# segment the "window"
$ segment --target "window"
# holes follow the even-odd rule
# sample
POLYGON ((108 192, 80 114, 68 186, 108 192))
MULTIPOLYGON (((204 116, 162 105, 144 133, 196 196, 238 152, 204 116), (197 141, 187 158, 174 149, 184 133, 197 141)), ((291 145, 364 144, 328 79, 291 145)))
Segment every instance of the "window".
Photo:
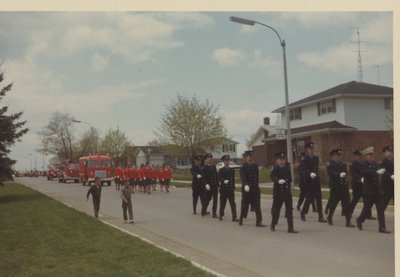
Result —
POLYGON ((319 103, 318 104, 318 115, 331 113, 335 113, 336 111, 336 106, 335 99, 333 99, 331 100, 319 103))
POLYGON ((384 106, 385 110, 392 110, 393 108, 393 99, 391 98, 385 98, 384 101, 384 106))
POLYGON ((290 119, 291 121, 296 120, 300 120, 302 119, 301 108, 300 106, 299 108, 297 108, 290 110, 290 119))
POLYGON ((189 165, 189 159, 185 157, 179 156, 177 158, 177 165, 182 166, 184 166, 189 165))
POLYGON ((229 147, 230 152, 235 152, 235 144, 230 144, 229 147))

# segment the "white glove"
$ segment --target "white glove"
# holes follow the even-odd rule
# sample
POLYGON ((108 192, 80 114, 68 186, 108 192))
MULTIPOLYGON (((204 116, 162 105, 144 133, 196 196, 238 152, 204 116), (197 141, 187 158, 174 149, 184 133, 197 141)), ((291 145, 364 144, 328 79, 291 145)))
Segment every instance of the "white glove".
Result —
POLYGON ((199 173, 197 176, 198 180, 199 179, 202 177, 199 173))
POLYGON ((345 172, 341 172, 340 174, 340 178, 345 178, 346 177, 346 173, 345 172))
POLYGON ((391 175, 391 179, 394 180, 394 175, 391 175))
POLYGON ((312 179, 316 178, 317 175, 313 172, 312 173, 311 171, 310 176, 312 179))
POLYGON ((360 179, 361 183, 364 183, 364 177, 363 177, 360 179))
POLYGON ((228 184, 229 182, 229 180, 224 180, 224 184, 228 184))
POLYGON ((205 186, 208 191, 210 191, 210 185, 209 184, 205 184, 207 185, 205 186))
POLYGON ((281 179, 277 182, 281 185, 282 185, 286 183, 287 182, 283 179, 281 179))
POLYGON ((385 173, 386 169, 385 171, 385 168, 380 168, 382 169, 378 169, 377 172, 376 170, 377 174, 381 175, 385 173))
POLYGON ((250 187, 247 185, 245 185, 244 189, 247 193, 248 192, 250 191, 250 187))

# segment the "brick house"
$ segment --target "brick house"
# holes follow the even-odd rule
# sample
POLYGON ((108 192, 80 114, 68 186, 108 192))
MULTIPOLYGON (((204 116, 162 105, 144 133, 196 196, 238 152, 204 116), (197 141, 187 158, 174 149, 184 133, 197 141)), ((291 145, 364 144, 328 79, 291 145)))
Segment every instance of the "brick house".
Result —
MULTIPOLYGON (((352 152, 356 149, 362 149, 368 146, 374 146, 376 150, 376 158, 381 160, 382 156, 381 150, 383 145, 393 145, 393 88, 377 85, 352 81, 334 87, 289 104, 291 129, 294 161, 298 158, 300 153, 304 151, 304 145, 309 142, 314 142, 322 165, 329 159, 329 151, 333 148, 343 148, 343 160, 350 162, 353 158, 352 152)), ((276 135, 279 129, 286 130, 285 126, 269 126, 269 119, 265 118, 264 123, 251 138, 248 146, 255 150, 255 159, 261 165, 270 165, 274 162, 273 153, 286 150, 286 139, 279 139, 276 135)), ((285 107, 281 107, 271 112, 281 114, 281 122, 286 122, 285 107)))

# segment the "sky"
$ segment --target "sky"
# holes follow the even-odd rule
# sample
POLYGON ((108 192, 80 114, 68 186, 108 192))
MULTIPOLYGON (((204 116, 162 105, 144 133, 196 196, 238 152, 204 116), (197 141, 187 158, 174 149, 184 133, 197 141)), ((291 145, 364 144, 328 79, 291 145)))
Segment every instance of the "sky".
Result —
MULTIPOLYGON (((229 136, 238 143, 238 154, 247 149, 246 142, 262 123, 265 116, 270 116, 272 124, 279 124, 279 117, 269 112, 284 105, 284 86, 282 48, 278 38, 274 32, 260 25, 247 26, 229 21, 231 15, 255 20, 275 28, 286 44, 289 96, 289 101, 293 102, 343 83, 358 80, 358 60, 357 27, 360 33, 363 82, 393 87, 393 12, 157 12, 4 12, 0 13, 0 53, 1 69, 5 74, 5 80, 1 85, 13 83, 12 91, 2 100, 1 105, 9 105, 10 113, 22 111, 30 131, 12 149, 10 157, 17 160, 16 169, 29 169, 36 159, 39 170, 51 156, 45 157, 35 151, 41 142, 36 132, 43 129, 54 112, 66 113, 97 128, 102 136, 111 128, 124 131, 134 145, 144 145, 157 138, 155 133, 167 105, 176 99, 176 95, 195 96, 202 101, 208 100, 218 107, 229 136)), ((88 124, 78 124, 74 127, 78 136, 89 129, 88 124)))

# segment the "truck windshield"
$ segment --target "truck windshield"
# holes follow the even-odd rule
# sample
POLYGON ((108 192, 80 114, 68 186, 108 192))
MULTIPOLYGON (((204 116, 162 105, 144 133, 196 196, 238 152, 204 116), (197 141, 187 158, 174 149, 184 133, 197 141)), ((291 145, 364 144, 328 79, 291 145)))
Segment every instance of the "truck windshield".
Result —
POLYGON ((92 168, 101 167, 111 167, 111 160, 89 160, 88 163, 88 167, 92 168))

